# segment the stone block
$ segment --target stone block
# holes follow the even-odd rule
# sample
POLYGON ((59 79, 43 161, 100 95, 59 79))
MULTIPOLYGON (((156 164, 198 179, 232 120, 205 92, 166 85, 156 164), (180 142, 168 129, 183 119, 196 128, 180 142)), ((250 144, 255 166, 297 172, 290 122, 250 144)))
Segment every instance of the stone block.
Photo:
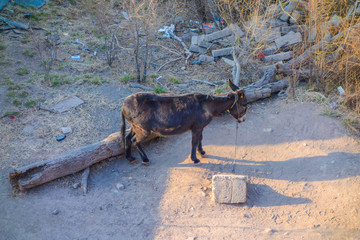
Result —
POLYGON ((236 38, 235 40, 235 34, 233 34, 227 37, 216 41, 218 43, 222 46, 233 46, 235 42, 236 38))
POLYGON ((258 42, 268 42, 266 43, 272 42, 276 39, 280 37, 281 37, 280 27, 272 28, 268 28, 264 26, 263 27, 255 30, 255 41, 258 42))
POLYGON ((240 175, 214 175, 212 179, 212 187, 213 199, 218 203, 242 203, 246 202, 247 186, 246 180, 246 176, 240 175))
POLYGON ((58 103, 53 107, 55 111, 58 111, 60 113, 67 111, 74 107, 78 106, 84 103, 84 101, 79 98, 75 96, 68 99, 61 101, 58 103))
POLYGON ((280 17, 279 19, 285 22, 287 22, 289 19, 290 15, 294 10, 298 3, 298 1, 290 1, 284 8, 284 12, 280 17))
POLYGON ((205 35, 205 36, 204 40, 209 42, 226 37, 231 35, 232 33, 232 32, 229 27, 227 27, 222 30, 209 34, 205 35))
POLYGON ((285 26, 281 27, 281 33, 284 35, 290 32, 290 31, 304 33, 306 27, 304 26, 306 25, 292 25, 290 26, 285 26))
POLYGON ((292 12, 290 19, 290 23, 293 24, 297 23, 300 19, 301 15, 300 16, 300 12, 295 10, 295 11, 292 12))
POLYGON ((263 51, 265 55, 266 56, 275 54, 277 52, 277 48, 275 43, 272 43, 269 45, 270 46, 263 50, 263 51))
POLYGON ((200 42, 204 40, 204 35, 199 35, 195 36, 192 36, 191 41, 191 45, 199 45, 200 42))
POLYGON ((212 50, 212 53, 213 57, 219 57, 223 56, 232 55, 233 49, 233 47, 227 47, 229 48, 224 48, 220 49, 212 50))
POLYGON ((238 25, 232 24, 230 24, 229 27, 231 31, 235 34, 236 38, 242 38, 245 34, 238 25))
POLYGON ((265 55, 265 59, 264 57, 265 62, 275 61, 288 60, 292 58, 293 56, 293 52, 291 51, 287 52, 284 52, 277 54, 266 56, 265 55))
POLYGON ((301 33, 298 32, 296 33, 292 31, 289 32, 289 33, 281 37, 276 39, 275 42, 277 48, 279 49, 283 46, 289 46, 297 43, 302 42, 302 38, 301 33))
POLYGON ((207 49, 205 48, 203 48, 199 46, 195 45, 191 45, 189 49, 190 52, 200 53, 201 54, 207 52, 207 49))
POLYGON ((220 58, 226 63, 231 66, 234 67, 235 66, 235 62, 232 60, 224 57, 220 58))
POLYGON ((206 63, 213 62, 214 61, 214 57, 206 55, 200 55, 199 57, 199 61, 202 62, 208 62, 206 63))
POLYGON ((200 41, 198 44, 199 46, 207 49, 212 49, 218 47, 218 45, 214 43, 210 43, 206 41, 200 41))

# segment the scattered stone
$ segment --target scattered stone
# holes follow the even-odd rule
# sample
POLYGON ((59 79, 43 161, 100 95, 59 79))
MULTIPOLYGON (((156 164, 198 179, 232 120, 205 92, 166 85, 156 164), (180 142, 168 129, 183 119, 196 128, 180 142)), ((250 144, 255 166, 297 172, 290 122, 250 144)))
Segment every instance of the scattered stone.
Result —
POLYGON ((129 86, 135 88, 139 88, 146 91, 152 91, 153 89, 154 88, 148 87, 146 86, 141 84, 135 83, 130 83, 129 86))
POLYGON ((338 108, 338 104, 335 102, 331 102, 330 105, 331 108, 335 110, 338 108))
POLYGON ((188 84, 179 84, 177 85, 176 86, 182 89, 188 88, 188 84))
POLYGON ((300 12, 295 10, 295 12, 294 10, 290 17, 290 23, 293 24, 297 23, 300 19, 300 12))
POLYGON ((80 183, 75 183, 71 186, 75 189, 76 189, 80 187, 80 183))
POLYGON ((72 128, 70 127, 62 127, 61 129, 63 133, 63 134, 67 134, 72 133, 72 128))
POLYGON ((52 215, 58 215, 59 214, 59 210, 55 209, 56 210, 52 211, 52 215))
POLYGON ((336 26, 336 27, 340 26, 342 22, 342 18, 335 14, 335 16, 334 14, 328 22, 328 25, 336 26))
POLYGON ((225 48, 214 50, 212 50, 212 54, 214 58, 217 57, 225 56, 230 55, 231 55, 233 51, 233 47, 227 47, 229 48, 225 48))
POLYGON ((122 190, 126 188, 125 187, 122 183, 118 183, 117 182, 116 187, 118 190, 122 190))
POLYGON ((246 182, 246 176, 238 175, 214 175, 212 179, 212 187, 213 199, 218 203, 244 203, 246 200, 246 193, 247 189, 246 182))
POLYGON ((191 45, 189 49, 190 52, 193 52, 202 54, 207 52, 207 49, 196 45, 191 45))
POLYGON ((181 66, 181 70, 185 70, 187 68, 183 66, 182 68, 181 66))
POLYGON ((224 57, 220 58, 226 63, 231 66, 234 67, 235 66, 235 62, 234 61, 224 57))
POLYGON ((284 12, 280 17, 279 19, 285 22, 287 22, 289 19, 290 15, 294 10, 295 8, 298 3, 298 1, 290 1, 284 8, 284 12))
POLYGON ((272 234, 276 232, 276 230, 269 228, 265 229, 264 232, 268 234, 272 234))
POLYGON ((277 54, 266 56, 265 55, 265 59, 264 57, 265 62, 275 61, 288 60, 292 58, 293 56, 293 52, 291 51, 287 52, 284 52, 277 54))
POLYGON ((272 42, 281 37, 280 27, 274 28, 267 28, 266 26, 262 27, 262 28, 254 30, 255 32, 255 41, 258 42, 264 42, 268 43, 272 42))
POLYGON ((284 46, 289 46, 297 43, 302 42, 302 37, 300 32, 294 33, 296 32, 291 31, 285 35, 281 37, 276 39, 275 42, 277 48, 279 49, 284 46))
POLYGON ((118 190, 114 190, 114 193, 118 195, 119 193, 119 191, 118 190))
POLYGON ((75 96, 68 99, 61 101, 58 103, 53 107, 57 112, 62 113, 69 110, 74 107, 76 107, 84 103, 84 101, 79 98, 75 96))
POLYGON ((199 61, 202 62, 207 62, 205 63, 213 62, 214 61, 214 57, 206 55, 200 55, 199 57, 199 61))
POLYGON ((263 131, 264 132, 270 133, 274 131, 273 130, 272 128, 264 128, 263 131))
POLYGON ((199 45, 200 42, 204 40, 204 35, 199 35, 201 36, 197 35, 199 36, 192 36, 191 41, 191 45, 199 45))
POLYGON ((266 49, 262 50, 262 51, 265 55, 266 56, 275 54, 277 51, 278 50, 275 43, 271 43, 266 49))
POLYGON ((339 86, 337 89, 342 97, 343 96, 345 95, 345 92, 343 88, 341 87, 343 86, 339 86))
POLYGON ((245 34, 238 25, 232 24, 230 24, 229 27, 231 31, 235 34, 236 38, 242 38, 245 34))
POLYGON ((204 40, 209 42, 226 37, 231 35, 232 34, 232 30, 228 27, 227 27, 222 30, 216 32, 210 33, 212 34, 205 35, 204 40))
POLYGON ((233 46, 234 43, 236 39, 235 40, 235 35, 233 34, 227 37, 216 41, 218 43, 222 46, 226 47, 227 46, 233 46))
POLYGON ((291 25, 289 26, 285 26, 281 27, 281 33, 285 35, 286 34, 290 32, 290 31, 304 33, 305 29, 305 25, 291 25))
POLYGON ((210 49, 218 47, 218 45, 214 43, 210 43, 206 41, 200 41, 198 44, 199 46, 203 48, 210 49))

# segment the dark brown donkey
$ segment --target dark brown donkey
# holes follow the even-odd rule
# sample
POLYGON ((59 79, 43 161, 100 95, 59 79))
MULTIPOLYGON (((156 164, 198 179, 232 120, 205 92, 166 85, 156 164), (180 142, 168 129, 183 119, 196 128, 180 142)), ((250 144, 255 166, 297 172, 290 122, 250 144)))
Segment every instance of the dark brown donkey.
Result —
POLYGON ((246 117, 247 103, 243 90, 241 90, 229 80, 229 85, 234 92, 215 96, 199 94, 177 95, 172 96, 151 94, 152 93, 139 93, 128 96, 125 100, 121 110, 122 122, 121 131, 126 157, 132 163, 137 163, 136 159, 131 155, 131 148, 132 142, 134 142, 141 156, 144 165, 149 165, 149 160, 142 148, 140 144, 151 134, 155 134, 160 136, 175 135, 183 133, 189 130, 192 130, 192 142, 191 159, 195 164, 200 162, 196 155, 196 148, 203 157, 206 154, 202 147, 202 133, 205 126, 207 126, 214 117, 228 110, 233 117, 239 122, 244 121, 246 117), (125 139, 125 118, 131 125, 131 129, 125 139))

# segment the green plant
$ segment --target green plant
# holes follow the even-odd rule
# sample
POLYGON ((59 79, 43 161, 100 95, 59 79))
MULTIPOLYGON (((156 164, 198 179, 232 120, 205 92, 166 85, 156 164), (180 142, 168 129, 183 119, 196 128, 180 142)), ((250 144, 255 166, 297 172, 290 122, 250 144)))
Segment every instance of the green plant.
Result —
POLYGON ((170 80, 168 81, 174 84, 180 84, 180 81, 176 78, 172 76, 170 76, 168 80, 170 80))
POLYGON ((164 87, 157 85, 153 88, 153 92, 157 94, 166 93, 166 89, 165 91, 164 87))
POLYGON ((92 78, 91 77, 91 75, 89 74, 85 74, 84 73, 83 78, 88 79, 92 78))
POLYGON ((337 118, 341 116, 341 114, 339 112, 330 110, 326 110, 319 115, 323 116, 327 116, 337 118))
POLYGON ((23 67, 19 68, 18 67, 17 74, 18 75, 22 76, 28 74, 29 74, 29 70, 27 68, 23 67))
POLYGON ((100 78, 97 76, 90 80, 90 83, 96 85, 100 85, 101 83, 100 82, 100 78))
POLYGON ((18 84, 15 84, 10 86, 9 85, 8 90, 18 90, 22 89, 22 86, 18 84))
POLYGON ((16 96, 16 92, 14 91, 7 91, 9 92, 5 95, 9 98, 11 98, 16 96))
POLYGON ((127 83, 130 81, 135 80, 135 77, 131 75, 127 74, 123 74, 120 78, 120 82, 127 83))
POLYGON ((29 94, 29 93, 25 91, 21 91, 18 95, 19 97, 24 98, 28 96, 29 94))
POLYGON ((28 108, 33 107, 35 107, 38 101, 39 100, 36 100, 32 99, 34 100, 29 100, 24 103, 24 106, 28 108))
POLYGON ((216 94, 220 94, 224 92, 225 91, 221 88, 216 88, 215 91, 216 94))
POLYGON ((0 50, 5 50, 6 48, 6 46, 2 44, 0 44, 0 50))
POLYGON ((27 49, 23 51, 22 54, 29 57, 34 57, 34 53, 31 52, 31 51, 27 49))
POLYGON ((18 106, 22 104, 22 101, 19 99, 17 98, 13 100, 13 104, 16 106, 18 106))
POLYGON ((11 78, 7 76, 8 77, 4 77, 3 79, 3 83, 6 85, 14 85, 15 84, 11 79, 11 78))
POLYGON ((153 73, 148 76, 153 79, 156 78, 157 78, 158 75, 153 73))

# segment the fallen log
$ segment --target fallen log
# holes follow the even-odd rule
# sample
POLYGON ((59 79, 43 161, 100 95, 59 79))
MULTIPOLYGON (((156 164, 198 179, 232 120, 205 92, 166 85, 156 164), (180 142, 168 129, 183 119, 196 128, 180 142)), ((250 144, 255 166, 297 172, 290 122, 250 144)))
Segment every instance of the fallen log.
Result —
MULTIPOLYGON (((38 186, 56 179, 65 176, 75 173, 88 168, 92 165, 108 158, 118 156, 124 153, 121 142, 121 137, 120 132, 115 132, 102 141, 73 150, 45 161, 31 164, 11 171, 9 174, 10 183, 13 189, 18 189, 22 191, 28 189, 38 186)), ((257 82, 267 83, 259 87, 259 83, 250 85, 244 88, 245 94, 249 103, 261 99, 268 97, 273 93, 278 92, 288 86, 288 77, 275 82, 269 82, 269 78, 263 78, 257 82)), ((83 184, 88 175, 88 171, 85 171, 82 183, 83 184)), ((152 135, 146 140, 149 141, 157 136, 157 135, 152 135)), ((271 77, 271 74, 266 75, 271 77)))

